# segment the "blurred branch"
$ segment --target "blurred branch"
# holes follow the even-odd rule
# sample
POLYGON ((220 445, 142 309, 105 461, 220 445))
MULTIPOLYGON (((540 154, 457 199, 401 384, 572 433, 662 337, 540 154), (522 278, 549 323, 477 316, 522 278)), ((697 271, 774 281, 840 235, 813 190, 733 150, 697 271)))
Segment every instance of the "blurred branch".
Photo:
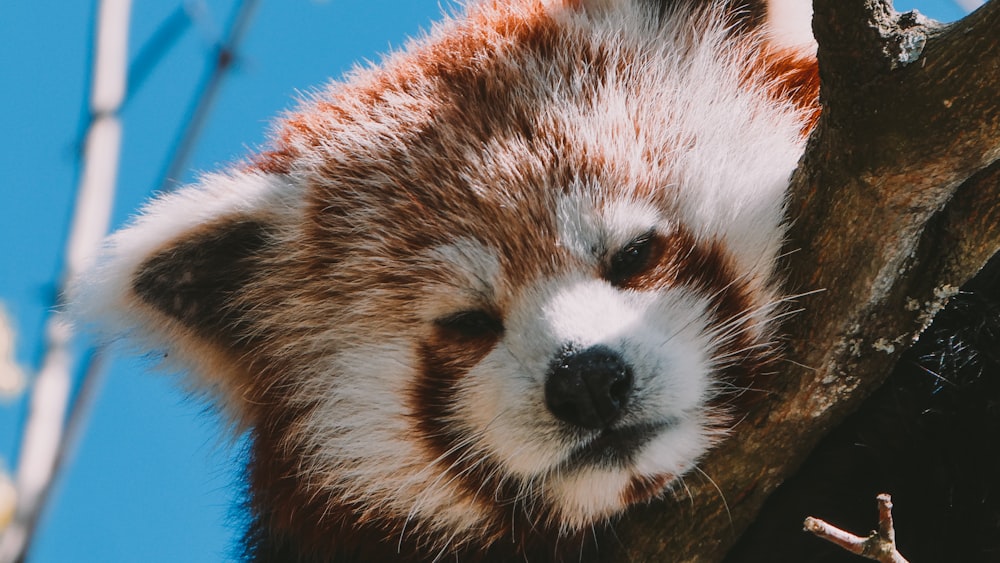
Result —
MULTIPOLYGON (((17 397, 22 393, 25 385, 25 376, 23 371, 16 361, 15 354, 15 341, 16 333, 12 322, 4 308, 0 305, 0 401, 17 397)), ((0 459, 0 531, 4 530, 13 519, 17 497, 13 482, 11 480, 4 460, 0 459)))
POLYGON ((0 530, 3 530, 13 519, 16 503, 16 491, 13 483, 10 479, 4 467, 0 466, 0 530))
MULTIPOLYGON (((126 77, 126 91, 118 111, 122 112, 135 96, 155 67, 162 61, 193 22, 197 23, 206 20, 207 9, 203 0, 190 0, 179 5, 161 22, 151 37, 143 43, 134 59, 128 66, 126 77)), ((86 116, 81 123, 74 147, 83 148, 84 139, 91 128, 95 116, 88 104, 86 116)), ((204 23, 200 27, 207 27, 204 23)))
POLYGON ((135 95, 151 72, 166 55, 184 32, 189 28, 192 18, 190 5, 186 3, 178 6, 158 27, 152 36, 142 45, 128 70, 126 95, 123 105, 127 104, 135 95))
POLYGON ((212 54, 212 63, 203 79, 202 84, 192 102, 182 128, 175 143, 159 185, 159 191, 168 191, 172 182, 177 182, 186 165, 189 156, 204 126, 226 74, 237 59, 236 52, 252 19, 258 0, 241 0, 235 7, 227 32, 221 43, 217 44, 212 54))
MULTIPOLYGON (((89 265, 107 232, 117 178, 121 139, 121 125, 118 115, 126 90, 126 62, 131 0, 101 0, 96 17, 95 53, 89 105, 91 118, 85 141, 83 166, 65 254, 61 285, 81 272, 89 265)), ((73 330, 62 313, 55 312, 48 317, 45 328, 44 352, 41 367, 32 387, 28 415, 17 463, 15 482, 17 501, 12 521, 0 537, 0 563, 8 563, 23 560, 54 475, 63 439, 64 424, 70 395, 72 354, 70 348, 73 330)))
MULTIPOLYGON (((25 385, 25 376, 23 371, 16 361, 15 354, 15 347, 16 333, 12 323, 4 308, 0 305, 0 400, 11 398, 21 394, 25 385)), ((4 529, 1 524, 0 529, 4 529)))

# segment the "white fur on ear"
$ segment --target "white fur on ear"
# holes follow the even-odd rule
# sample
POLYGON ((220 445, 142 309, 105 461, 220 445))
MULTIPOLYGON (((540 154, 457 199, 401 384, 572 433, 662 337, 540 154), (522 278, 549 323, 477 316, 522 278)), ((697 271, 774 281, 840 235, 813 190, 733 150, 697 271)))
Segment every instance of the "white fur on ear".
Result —
POLYGON ((562 9, 567 8, 580 10, 591 15, 597 15, 607 13, 632 3, 637 0, 545 0, 545 5, 551 9, 562 9))
POLYGON ((581 7, 591 13, 599 13, 612 10, 618 8, 624 4, 628 3, 631 0, 579 0, 581 7))
POLYGON ((812 0, 768 0, 767 25, 769 38, 777 45, 787 47, 808 47, 815 48, 811 24, 812 16, 812 0))
POLYGON ((71 316, 92 321, 109 336, 116 337, 136 329, 143 321, 143 315, 137 311, 132 286, 137 267, 158 251, 183 239, 186 233, 192 233, 209 227, 214 223, 235 217, 271 222, 274 216, 294 207, 296 189, 289 178, 272 174, 239 171, 206 175, 199 183, 162 195, 148 203, 128 226, 108 238, 93 267, 71 283, 67 293, 71 316))

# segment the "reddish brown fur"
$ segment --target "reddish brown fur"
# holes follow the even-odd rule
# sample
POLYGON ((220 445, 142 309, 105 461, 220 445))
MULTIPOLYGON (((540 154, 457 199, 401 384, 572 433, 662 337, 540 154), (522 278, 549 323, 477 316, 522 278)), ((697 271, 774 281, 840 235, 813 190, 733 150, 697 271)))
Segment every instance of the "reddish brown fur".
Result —
MULTIPOLYGON (((302 435, 319 400, 302 399, 296 366, 321 364, 328 351, 309 346, 330 323, 422 335, 417 352, 422 376, 411 383, 405 400, 423 456, 449 468, 447 477, 459 483, 459 501, 475 505, 486 515, 475 542, 457 540, 452 555, 463 560, 576 560, 595 546, 585 531, 560 538, 558 517, 549 506, 532 509, 518 505, 518 482, 503 475, 494 461, 471 459, 451 421, 457 383, 496 343, 495 334, 462 340, 441 327, 427 329, 414 302, 429 287, 447 287, 452 273, 416 259, 436 247, 468 237, 495 251, 506 282, 483 302, 502 321, 507 306, 529 282, 581 267, 581 258, 558 246, 557 199, 577 181, 630 185, 630 192, 670 209, 670 194, 660 185, 636 185, 611 154, 579 150, 571 134, 554 125, 542 130, 531 120, 538 95, 521 65, 535 56, 567 52, 586 44, 573 64, 556 69, 567 82, 583 72, 602 77, 614 59, 624 74, 636 54, 613 59, 602 45, 568 35, 539 2, 526 11, 496 0, 472 8, 468 19, 451 23, 447 34, 389 58, 381 68, 365 70, 281 123, 272 149, 254 158, 247 168, 269 174, 309 177, 303 223, 292 232, 244 233, 265 238, 257 266, 224 299, 226 306, 208 338, 198 326, 180 326, 185 310, 159 306, 181 346, 193 345, 210 366, 220 365, 231 395, 243 399, 243 417, 252 428, 253 449, 248 475, 253 523, 247 539, 249 556, 260 561, 309 561, 428 560, 441 548, 428 529, 374 506, 346 503, 302 465, 313 454, 302 435), (460 149, 490 143, 523 143, 533 157, 514 168, 499 166, 460 149), (362 305, 355 297, 374 287, 393 288, 362 305), (352 136, 362 129, 380 143, 361 143, 352 136), (239 323, 225 312, 239 311, 239 323)), ((720 329, 758 305, 765 280, 743 278, 722 241, 700 238, 680 225, 654 238, 651 262, 620 287, 646 291, 683 287, 709 298, 709 327, 720 329)), ((789 101, 809 116, 806 133, 818 117, 818 80, 814 62, 788 51, 766 49, 747 71, 747 83, 766 83, 773 98, 789 101)), ((769 358, 762 350, 770 335, 742 329, 721 346, 721 378, 742 388, 769 358)), ((656 498, 675 475, 636 476, 621 496, 626 505, 656 498)), ((168 244, 140 269, 152 271, 178 247, 168 244)), ((745 33, 761 19, 757 3, 737 33, 745 33)), ((586 107, 597 84, 576 94, 586 107)), ((642 136, 642 115, 634 115, 635 138, 642 136)), ((645 154, 651 165, 668 156, 645 154)), ((145 295, 146 305, 158 306, 155 296, 145 295)))
MULTIPOLYGON (((419 167, 395 153, 391 141, 367 161, 328 159, 321 175, 344 182, 372 177, 391 177, 404 197, 380 204, 380 223, 394 226, 390 243, 360 240, 344 234, 353 230, 348 218, 364 219, 366 209, 342 206, 365 203, 340 197, 317 184, 309 212, 311 223, 299 255, 282 262, 288 276, 310 283, 341 267, 352 273, 366 255, 393 256, 401 264, 422 250, 467 235, 500 250, 504 271, 523 276, 513 284, 555 271, 566 257, 551 256, 546 245, 533 242, 553 238, 550 214, 526 217, 520 211, 553 209, 552 192, 541 188, 521 195, 544 200, 512 211, 499 202, 481 199, 441 200, 442 186, 466 184, 451 165, 459 155, 448 154, 454 140, 439 135, 462 136, 471 146, 500 137, 517 137, 536 146, 536 152, 550 155, 553 165, 521 170, 522 177, 484 177, 479 180, 490 185, 566 186, 571 178, 597 173, 610 165, 602 156, 563 150, 559 131, 546 131, 544 139, 537 139, 531 125, 518 117, 531 115, 529 89, 517 87, 525 77, 502 61, 527 52, 557 51, 573 41, 558 34, 553 23, 540 7, 528 18, 512 12, 501 2, 490 2, 441 41, 410 53, 405 59, 391 58, 382 70, 363 72, 354 83, 338 86, 332 98, 285 120, 274 149, 255 158, 254 166, 269 173, 291 173, 301 147, 340 135, 340 124, 349 127, 359 120, 420 120, 403 134, 411 152, 420 154, 419 167), (423 85, 429 79, 440 102, 435 108, 399 107, 383 101, 388 92, 406 93, 415 81, 423 85), (429 239, 428 233, 447 234, 448 240, 429 239), (406 226, 419 217, 420 229, 406 226), (377 253, 365 248, 377 243, 377 253)), ((252 506, 257 521, 250 543, 258 560, 323 560, 317 554, 338 554, 336 560, 423 560, 420 534, 399 535, 406 523, 367 513, 371 507, 343 506, 296 477, 298 452, 288 447, 288 433, 294 431, 305 407, 291 407, 280 398, 286 384, 279 368, 259 371, 248 395, 260 406, 251 474, 252 506)), ((639 289, 676 284, 696 286, 713 297, 714 323, 721 324, 744 313, 752 302, 721 247, 680 230, 657 244, 658 265, 629 285, 639 289)), ((431 338, 421 352, 428 376, 413 386, 413 413, 432 458, 448 452, 448 462, 462 457, 447 423, 452 387, 490 346, 486 341, 456 351, 447 339, 431 338)), ((484 499, 479 491, 496 489, 490 483, 495 467, 457 463, 453 475, 465 484, 466 495, 494 512, 494 529, 482 535, 483 545, 495 545, 490 552, 470 545, 459 553, 464 561, 526 555, 542 546, 543 559, 551 558, 553 546, 538 539, 554 533, 544 513, 529 521, 511 520, 515 491, 509 486, 484 499), (497 541, 514 533, 517 542, 497 541)), ((780 51, 761 58, 761 67, 750 70, 757 80, 770 80, 775 97, 790 99, 812 116, 807 130, 818 116, 816 70, 812 62, 780 51)), ((352 292, 351 283, 396 286, 395 305, 387 303, 405 323, 408 288, 437 274, 425 271, 387 270, 375 267, 375 278, 338 276, 338 282, 302 290, 299 297, 316 301, 318 310, 329 310, 352 292)), ((658 496, 672 475, 635 481, 623 499, 631 505, 658 496)), ((729 375, 740 386, 765 358, 751 361, 748 351, 743 363, 732 362, 729 375)), ((600 50, 580 52, 580 63, 599 75, 606 59, 600 50)), ((567 557, 576 559, 581 538, 562 538, 567 557)), ((749 336, 742 333, 727 346, 733 352, 751 347, 749 336)))
POLYGON ((754 75, 768 80, 771 85, 770 91, 777 100, 790 100, 806 117, 802 131, 803 136, 808 136, 815 126, 820 114, 819 92, 820 86, 818 67, 813 57, 804 57, 799 50, 787 49, 774 50, 768 49, 762 58, 760 68, 756 68, 751 71, 754 75))

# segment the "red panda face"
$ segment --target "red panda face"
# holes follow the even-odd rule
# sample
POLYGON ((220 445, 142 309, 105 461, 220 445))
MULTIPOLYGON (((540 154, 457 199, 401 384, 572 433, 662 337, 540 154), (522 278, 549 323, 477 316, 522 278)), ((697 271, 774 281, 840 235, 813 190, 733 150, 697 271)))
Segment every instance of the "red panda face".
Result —
MULTIPOLYGON (((363 484, 385 486, 384 501, 423 520, 442 520, 450 527, 498 517, 496 506, 521 505, 545 523, 574 530, 613 515, 632 503, 647 500, 687 471, 726 427, 725 406, 768 347, 767 333, 752 325, 774 308, 772 295, 755 295, 749 280, 737 274, 723 250, 699 241, 671 220, 657 201, 593 201, 587 189, 528 199, 532 208, 494 209, 502 220, 421 244, 365 245, 353 267, 337 274, 355 279, 389 275, 400 282, 387 286, 374 280, 342 297, 347 314, 329 313, 339 335, 331 338, 330 377, 310 383, 306 397, 331 397, 329 405, 315 405, 301 423, 324 474, 339 476, 346 456, 373 473, 363 484), (371 258, 396 253, 388 264, 376 265, 371 258)), ((415 223, 406 237, 432 238, 415 223)), ((437 211, 427 210, 419 224, 433 223, 437 211)))
MULTIPOLYGON (((770 201, 770 228, 735 236, 700 223, 680 185, 708 192, 698 205, 731 206, 733 201, 712 201, 739 173, 713 184, 692 172, 694 154, 661 164, 635 147, 660 139, 637 142, 630 115, 574 114, 559 121, 554 107, 545 130, 482 142, 450 121, 426 124, 404 149, 418 159, 373 158, 362 182, 378 179, 379 199, 358 198, 348 178, 356 162, 331 170, 328 163, 309 209, 308 242, 294 260, 297 264, 322 263, 296 277, 325 285, 296 293, 323 296, 308 307, 314 326, 329 326, 308 349, 330 348, 330 377, 308 377, 306 397, 330 397, 330 404, 312 407, 301 423, 320 474, 341 479, 346 458, 364 472, 337 486, 365 487, 349 494, 376 498, 381 509, 454 533, 492 529, 514 505, 542 525, 575 531, 656 495, 690 469, 728 426, 726 407, 767 355, 770 335, 765 320, 774 314, 776 297, 768 284, 780 230, 780 195, 770 201), (552 148, 552 138, 582 135, 589 127, 600 144, 552 148), (740 256, 726 245, 748 247, 756 239, 754 251, 740 256), (605 155, 600 167, 589 161, 598 150, 605 155)), ((745 209, 725 209, 737 221, 761 203, 739 202, 745 209)), ((382 148, 357 151, 370 157, 382 148)))
POLYGON ((273 150, 236 169, 159 199, 130 227, 114 237, 102 265, 78 291, 78 300, 122 329, 135 330, 201 375, 224 409, 254 431, 251 483, 255 516, 267 534, 314 546, 354 544, 367 528, 381 541, 411 542, 429 553, 494 542, 507 535, 576 533, 658 495, 681 479, 732 425, 732 404, 768 360, 779 296, 772 270, 782 238, 783 193, 811 114, 776 96, 777 78, 751 75, 761 63, 758 37, 734 37, 723 15, 681 6, 658 16, 640 3, 597 3, 592 7, 526 1, 509 5, 484 3, 374 68, 332 87, 282 122, 273 150))

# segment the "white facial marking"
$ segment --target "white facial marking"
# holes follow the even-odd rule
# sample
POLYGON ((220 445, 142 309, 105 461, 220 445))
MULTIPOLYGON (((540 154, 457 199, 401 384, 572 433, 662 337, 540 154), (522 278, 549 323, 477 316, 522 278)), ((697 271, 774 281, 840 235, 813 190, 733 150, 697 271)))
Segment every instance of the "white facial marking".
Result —
POLYGON ((550 493, 562 511, 565 522, 564 526, 568 529, 578 529, 593 520, 611 516, 621 508, 621 491, 631 483, 629 472, 599 468, 591 468, 569 474, 560 479, 553 479, 550 485, 550 493))
POLYGON ((496 300, 496 292, 502 283, 500 260, 495 251, 478 240, 462 237, 452 243, 435 247, 427 255, 428 267, 446 272, 446 281, 442 284, 436 283, 427 288, 431 298, 422 302, 421 317, 428 322, 447 314, 488 306, 496 300))
POLYGON ((439 260, 447 266, 454 268, 457 277, 454 281, 456 286, 470 289, 477 292, 488 293, 497 285, 500 275, 500 264, 496 252, 477 240, 463 237, 452 243, 435 247, 430 253, 432 259, 439 260))
MULTIPOLYGON (((658 229, 666 233, 668 227, 654 206, 649 202, 638 201, 627 199, 615 200, 609 203, 602 209, 598 209, 592 199, 577 191, 560 197, 557 203, 557 214, 560 244, 571 251, 576 257, 586 262, 591 263, 623 247, 637 237, 658 229)), ((595 187, 590 191, 599 191, 600 187, 595 187)))
POLYGON ((614 344, 627 334, 637 332, 637 324, 640 320, 641 312, 634 307, 622 292, 604 281, 591 279, 567 283, 555 289, 555 293, 540 312, 555 342, 582 349, 601 344, 614 344))

